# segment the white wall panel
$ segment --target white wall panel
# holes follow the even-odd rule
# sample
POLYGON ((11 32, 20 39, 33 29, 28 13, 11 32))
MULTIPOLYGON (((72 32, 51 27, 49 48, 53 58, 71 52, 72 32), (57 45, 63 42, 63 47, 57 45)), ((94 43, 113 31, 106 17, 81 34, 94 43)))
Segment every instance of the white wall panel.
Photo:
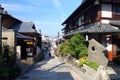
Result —
POLYGON ((101 23, 105 24, 109 24, 110 21, 108 20, 103 19, 102 21, 101 19, 101 23))
POLYGON ((102 17, 111 18, 112 18, 112 6, 108 4, 102 4, 102 17))

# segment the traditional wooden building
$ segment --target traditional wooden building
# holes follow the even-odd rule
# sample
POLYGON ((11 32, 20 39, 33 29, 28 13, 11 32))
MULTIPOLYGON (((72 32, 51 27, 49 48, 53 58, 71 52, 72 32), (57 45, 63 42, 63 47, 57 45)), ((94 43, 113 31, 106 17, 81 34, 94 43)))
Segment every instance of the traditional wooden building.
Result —
POLYGON ((81 4, 62 24, 62 25, 66 26, 62 29, 64 33, 64 37, 67 39, 71 37, 74 33, 78 32, 79 33, 84 34, 85 38, 89 41, 89 40, 94 38, 94 39, 100 43, 107 49, 109 57, 108 55, 109 62, 110 61, 112 61, 114 59, 119 59, 120 53, 120 0, 83 0, 81 4))
POLYGON ((21 22, 17 24, 16 24, 13 26, 12 26, 8 28, 16 31, 21 34, 27 36, 23 38, 22 37, 19 39, 17 41, 18 44, 16 45, 19 45, 23 47, 21 51, 23 51, 21 52, 25 54, 21 55, 21 58, 25 59, 29 56, 33 56, 36 55, 36 47, 37 45, 40 49, 41 47, 41 36, 37 31, 35 27, 35 24, 34 23, 30 21, 31 22, 21 22), (27 38, 27 37, 31 37, 32 38, 27 38))
POLYGON ((8 33, 9 29, 10 30, 15 33, 14 34, 14 35, 9 36, 5 35, 4 35, 3 37, 4 40, 4 37, 5 36, 5 39, 7 39, 6 42, 9 42, 10 44, 10 42, 8 38, 12 36, 14 37, 13 42, 11 42, 12 43, 14 43, 14 49, 15 53, 17 48, 18 50, 17 46, 21 46, 18 48, 20 48, 18 52, 20 52, 20 58, 23 59, 27 59, 27 57, 34 57, 34 56, 36 53, 36 47, 37 45, 40 49, 41 47, 41 34, 38 33, 35 27, 35 24, 34 23, 30 21, 31 22, 24 22, 12 16, 5 11, 3 15, 3 17, 2 26, 6 28, 8 30, 5 32, 4 30, 4 34, 6 33, 8 33))

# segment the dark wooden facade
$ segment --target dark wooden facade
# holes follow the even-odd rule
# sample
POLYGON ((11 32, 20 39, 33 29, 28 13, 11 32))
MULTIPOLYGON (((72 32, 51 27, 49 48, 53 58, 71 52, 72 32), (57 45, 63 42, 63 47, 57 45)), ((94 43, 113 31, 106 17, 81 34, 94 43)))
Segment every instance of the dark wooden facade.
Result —
POLYGON ((5 11, 3 15, 3 17, 2 26, 8 28, 15 25, 16 24, 21 22, 23 21, 21 21, 18 19, 17 19, 14 17, 10 15, 5 11))
POLYGON ((114 8, 118 7, 119 9, 120 5, 120 1, 112 0, 102 0, 104 1, 100 0, 89 0, 89 1, 87 0, 87 1, 79 6, 75 11, 76 12, 74 12, 63 22, 63 26, 65 23, 65 28, 63 29, 65 33, 66 35, 66 33, 71 31, 72 30, 78 29, 79 27, 89 24, 99 21, 100 23, 101 25, 102 23, 101 19, 102 21, 102 19, 113 20, 120 20, 120 15, 119 13, 115 13, 115 9, 114 8), (112 9, 112 16, 111 18, 107 17, 102 17, 102 4, 109 5, 113 6, 111 7, 112 9), (80 25, 79 25, 78 21, 79 23, 79 17, 80 17, 83 16, 83 18, 81 18, 80 25))

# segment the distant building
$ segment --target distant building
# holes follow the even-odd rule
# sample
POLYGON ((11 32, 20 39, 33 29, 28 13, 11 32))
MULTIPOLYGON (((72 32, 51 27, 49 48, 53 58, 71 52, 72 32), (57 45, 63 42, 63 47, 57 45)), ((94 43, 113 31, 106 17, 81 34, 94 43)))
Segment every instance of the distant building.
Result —
POLYGON ((114 59, 119 59, 120 57, 120 0, 83 0, 81 4, 62 24, 62 25, 66 26, 62 29, 64 33, 64 37, 67 39, 68 39, 74 35, 77 32, 84 35, 86 39, 88 41, 94 38, 97 41, 101 44, 107 49, 108 53, 108 57, 109 61, 112 61, 114 59))

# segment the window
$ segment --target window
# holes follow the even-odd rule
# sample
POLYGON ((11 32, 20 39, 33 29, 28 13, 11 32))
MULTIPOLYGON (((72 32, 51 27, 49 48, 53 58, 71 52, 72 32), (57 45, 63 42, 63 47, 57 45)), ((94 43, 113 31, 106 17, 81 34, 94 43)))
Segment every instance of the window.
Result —
POLYGON ((114 6, 113 9, 113 13, 116 14, 120 14, 120 6, 114 6))

